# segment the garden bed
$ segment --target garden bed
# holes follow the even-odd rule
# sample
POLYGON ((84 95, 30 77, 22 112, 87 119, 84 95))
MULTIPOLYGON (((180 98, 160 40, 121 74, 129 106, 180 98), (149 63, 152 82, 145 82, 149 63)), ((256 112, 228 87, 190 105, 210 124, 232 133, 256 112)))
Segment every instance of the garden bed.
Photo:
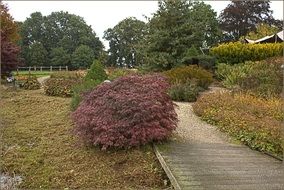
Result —
POLYGON ((145 146, 141 148, 134 148, 126 150, 117 150, 102 151, 97 148, 91 147, 86 147, 72 132, 73 127, 70 117, 70 98, 65 98, 45 96, 42 89, 38 90, 30 91, 19 90, 15 91, 7 89, 5 90, 1 89, 0 114, 3 124, 0 130, 2 135, 1 160, 1 173, 21 176, 23 179, 18 188, 27 189, 37 189, 41 188, 50 189, 78 188, 83 189, 90 188, 101 189, 160 189, 165 188, 164 181, 166 177, 155 156, 151 146, 145 146))

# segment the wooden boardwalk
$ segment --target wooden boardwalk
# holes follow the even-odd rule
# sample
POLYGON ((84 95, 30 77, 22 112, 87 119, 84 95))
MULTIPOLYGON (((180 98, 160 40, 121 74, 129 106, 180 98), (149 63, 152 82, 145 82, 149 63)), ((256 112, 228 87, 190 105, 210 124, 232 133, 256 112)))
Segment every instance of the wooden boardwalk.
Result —
POLYGON ((243 145, 208 143, 195 143, 191 141, 186 142, 174 142, 160 146, 155 145, 156 153, 159 159, 167 173, 175 189, 196 190, 224 190, 222 189, 231 190, 284 190, 284 166, 282 162, 260 152, 254 151, 243 145))

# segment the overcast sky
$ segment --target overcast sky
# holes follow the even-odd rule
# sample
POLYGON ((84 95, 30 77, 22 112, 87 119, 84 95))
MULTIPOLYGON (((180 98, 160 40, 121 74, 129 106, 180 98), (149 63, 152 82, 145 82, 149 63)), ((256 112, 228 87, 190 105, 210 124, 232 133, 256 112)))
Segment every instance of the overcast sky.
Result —
MULTIPOLYGON (((48 15, 52 12, 57 11, 67 11, 70 13, 78 15, 84 18, 87 24, 92 26, 93 29, 103 42, 106 47, 108 47, 108 43, 102 39, 103 33, 106 29, 111 28, 117 24, 120 21, 127 17, 131 17, 132 16, 138 19, 145 21, 143 15, 150 17, 152 13, 156 11, 158 7, 157 1, 2 1, 7 3, 10 10, 10 13, 16 21, 24 21, 32 13, 37 11, 42 13, 44 15, 48 15)), ((283 1, 271 1, 271 9, 274 11, 273 16, 278 19, 283 19, 283 1)), ((230 1, 205 1, 205 3, 210 4, 217 13, 219 15, 221 11, 225 8, 230 1)))

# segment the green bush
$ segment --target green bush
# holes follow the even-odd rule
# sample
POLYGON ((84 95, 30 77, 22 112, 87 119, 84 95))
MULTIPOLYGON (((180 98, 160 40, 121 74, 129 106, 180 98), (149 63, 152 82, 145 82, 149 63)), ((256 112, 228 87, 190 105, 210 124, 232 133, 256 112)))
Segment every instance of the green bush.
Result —
POLYGON ((91 66, 89 71, 87 73, 84 79, 85 81, 94 80, 103 81, 107 79, 108 77, 105 71, 103 66, 99 61, 95 60, 91 66))
POLYGON ((185 57, 182 59, 182 64, 187 65, 193 65, 195 64, 203 68, 204 69, 213 71, 215 69, 216 59, 215 57, 207 55, 199 55, 195 56, 185 57))
POLYGON ((284 43, 277 43, 255 44, 244 44, 240 42, 231 42, 229 43, 225 43, 218 46, 210 49, 210 54, 217 58, 218 62, 223 63, 235 64, 238 63, 243 63, 246 61, 257 61, 266 59, 270 57, 281 56, 283 55, 283 49, 284 43))
POLYGON ((194 105, 193 108, 194 112, 204 120, 212 124, 217 125, 220 130, 226 132, 226 133, 254 149, 269 152, 282 157, 283 152, 283 148, 280 143, 284 140, 281 136, 282 123, 284 119, 283 102, 280 98, 264 99, 244 93, 235 93, 234 95, 229 93, 211 93, 200 97, 194 105))
POLYGON ((79 105, 82 99, 82 95, 90 91, 103 81, 107 79, 107 75, 102 64, 98 61, 94 61, 86 75, 83 79, 82 83, 79 84, 74 86, 72 89, 73 92, 72 97, 71 104, 71 108, 74 112, 79 105))
POLYGON ((69 79, 59 78, 48 78, 44 83, 44 93, 50 96, 51 96, 70 97, 72 97, 71 96, 73 92, 72 87, 80 83, 80 80, 69 79))
POLYGON ((29 76, 26 80, 22 85, 23 88, 27 90, 33 90, 40 89, 41 84, 39 83, 36 77, 29 76))
POLYGON ((171 84, 188 83, 193 84, 197 86, 202 88, 207 89, 209 85, 213 82, 212 74, 209 72, 197 66, 193 65, 189 66, 183 66, 171 69, 171 70, 164 72, 165 75, 169 80, 171 84))
POLYGON ((185 83, 187 84, 176 84, 171 86, 169 90, 169 94, 172 100, 176 101, 180 101, 191 102, 196 101, 197 98, 199 94, 199 92, 203 91, 203 89, 194 85, 189 84, 185 83))

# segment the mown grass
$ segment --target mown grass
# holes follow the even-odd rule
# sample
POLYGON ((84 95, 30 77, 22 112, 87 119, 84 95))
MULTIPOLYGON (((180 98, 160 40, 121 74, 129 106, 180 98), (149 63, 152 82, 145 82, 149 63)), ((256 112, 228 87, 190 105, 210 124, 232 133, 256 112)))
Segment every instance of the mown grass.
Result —
POLYGON ((94 147, 88 147, 81 142, 77 137, 72 134, 73 125, 70 119, 69 110, 70 98, 51 97, 44 95, 42 89, 32 91, 16 90, 5 90, 1 87, 0 113, 1 119, 0 132, 2 136, 1 141, 1 172, 4 173, 22 175, 23 181, 18 187, 22 189, 61 189, 65 188, 76 189, 76 188, 83 189, 87 188, 96 189, 162 189, 164 186, 163 180, 165 176, 150 146, 126 150, 122 150, 102 151, 94 147))
POLYGON ((32 72, 26 71, 14 71, 13 74, 15 76, 28 76, 30 74, 38 78, 39 77, 48 76, 52 74, 54 72, 48 71, 30 71, 32 72))

